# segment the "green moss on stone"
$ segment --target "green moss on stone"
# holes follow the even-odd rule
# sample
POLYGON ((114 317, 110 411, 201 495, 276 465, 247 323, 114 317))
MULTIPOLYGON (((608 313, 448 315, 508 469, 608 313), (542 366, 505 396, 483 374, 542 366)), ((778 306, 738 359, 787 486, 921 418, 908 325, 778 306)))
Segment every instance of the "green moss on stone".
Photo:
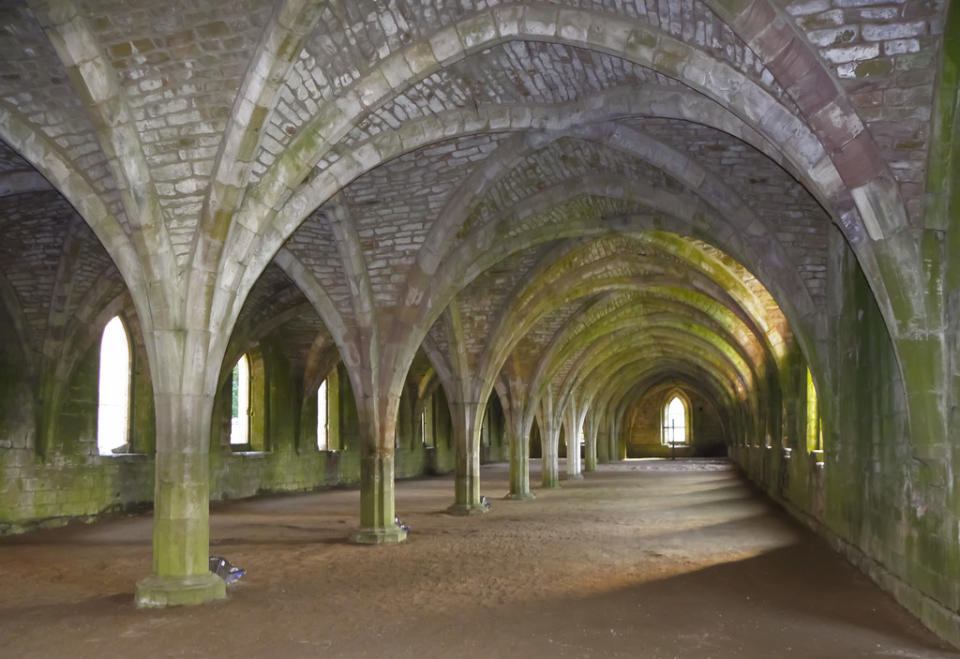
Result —
POLYGON ((876 59, 865 61, 858 63, 854 71, 854 75, 858 78, 875 77, 880 77, 888 75, 893 69, 893 61, 886 59, 876 59))

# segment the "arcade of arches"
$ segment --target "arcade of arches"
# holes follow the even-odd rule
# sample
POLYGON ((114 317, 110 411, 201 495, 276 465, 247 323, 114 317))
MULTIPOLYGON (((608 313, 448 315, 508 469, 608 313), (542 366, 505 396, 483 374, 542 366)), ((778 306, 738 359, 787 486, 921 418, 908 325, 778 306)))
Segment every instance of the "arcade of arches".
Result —
POLYGON ((614 461, 646 456, 727 456, 768 495, 813 528, 941 636, 960 644, 960 443, 955 436, 960 366, 960 232, 958 101, 960 7, 937 0, 563 0, 548 1, 250 0, 159 2, 148 0, 0 0, 0 533, 11 533, 152 503, 154 563, 135 587, 139 605, 194 604, 225 597, 224 582, 208 572, 209 501, 354 483, 361 491, 353 542, 400 543, 407 533, 395 524, 394 479, 453 471, 450 514, 482 514, 480 463, 509 462, 509 498, 521 500, 614 461), (126 357, 103 359, 106 327, 127 345, 126 357), (98 417, 115 407, 110 448, 98 441, 98 417), (109 362, 125 373, 119 385, 99 387, 109 362), (541 479, 530 483, 531 452, 542 460, 541 479))

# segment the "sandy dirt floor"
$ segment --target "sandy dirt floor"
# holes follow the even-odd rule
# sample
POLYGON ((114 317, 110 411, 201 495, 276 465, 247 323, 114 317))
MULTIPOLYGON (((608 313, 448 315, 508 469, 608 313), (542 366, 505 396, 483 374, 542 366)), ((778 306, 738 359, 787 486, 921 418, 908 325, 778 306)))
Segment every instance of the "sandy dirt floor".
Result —
MULTIPOLYGON (((132 599, 134 581, 150 572, 150 516, 128 516, 0 540, 0 657, 646 657, 959 657, 825 544, 751 490, 728 464, 716 461, 629 461, 563 484, 559 490, 536 490, 537 500, 526 502, 500 500, 507 489, 507 465, 483 467, 483 493, 491 495, 492 511, 480 518, 456 518, 442 513, 453 497, 451 476, 403 482, 397 486, 397 514, 413 528, 406 544, 364 548, 344 542, 358 518, 359 492, 343 490, 214 504, 211 513, 211 550, 249 571, 241 582, 228 588, 229 600, 200 607, 137 611, 132 599)), ((540 482, 536 460, 531 481, 540 482)))

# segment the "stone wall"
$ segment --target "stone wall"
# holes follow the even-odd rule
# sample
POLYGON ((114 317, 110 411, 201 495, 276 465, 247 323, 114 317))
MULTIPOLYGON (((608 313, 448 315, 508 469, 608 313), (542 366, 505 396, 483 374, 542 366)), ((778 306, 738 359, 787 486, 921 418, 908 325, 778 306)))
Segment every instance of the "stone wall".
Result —
POLYGON ((726 454, 726 434, 713 403, 690 386, 677 387, 676 383, 664 383, 647 391, 627 412, 623 430, 623 440, 626 444, 627 456, 631 458, 650 457, 664 457, 672 455, 670 448, 661 442, 661 420, 663 407, 672 391, 679 388, 690 400, 692 424, 690 431, 690 446, 677 448, 675 453, 678 457, 695 456, 717 456, 726 454))
POLYGON ((955 643, 960 643, 960 620, 956 613, 960 588, 960 563, 956 539, 949 536, 951 505, 947 495, 947 462, 921 463, 915 459, 909 432, 905 389, 889 333, 866 280, 850 248, 836 229, 832 229, 828 276, 830 373, 824 374, 818 389, 823 429, 823 452, 807 451, 800 425, 787 431, 796 439, 770 447, 733 445, 730 455, 750 478, 777 501, 817 531, 935 631, 955 643))
MULTIPOLYGON (((135 343, 131 435, 134 453, 100 456, 97 447, 97 392, 100 343, 89 348, 73 374, 57 424, 56 438, 45 458, 35 451, 31 399, 26 382, 10 378, 0 433, 0 535, 25 531, 40 526, 57 526, 73 520, 91 521, 106 512, 150 507, 153 496, 154 466, 153 402, 148 370, 136 366, 145 360, 141 344, 135 343)), ((229 407, 218 399, 219 423, 215 423, 210 448, 211 500, 242 498, 267 493, 306 491, 336 486, 357 486, 360 479, 360 447, 356 406, 346 373, 340 365, 339 450, 318 451, 315 428, 308 442, 303 440, 300 425, 302 397, 297 386, 297 376, 278 352, 263 350, 266 378, 264 436, 251 443, 265 450, 233 451, 229 441, 229 407)), ((454 456, 450 418, 441 389, 436 396, 433 435, 436 447, 425 448, 419 425, 408 421, 399 425, 396 464, 397 479, 452 471, 454 456)), ((9 350, 2 351, 5 363, 15 362, 9 350)), ((230 395, 229 379, 221 391, 221 399, 230 395)), ((494 438, 494 446, 502 446, 502 421, 499 440, 494 438)))

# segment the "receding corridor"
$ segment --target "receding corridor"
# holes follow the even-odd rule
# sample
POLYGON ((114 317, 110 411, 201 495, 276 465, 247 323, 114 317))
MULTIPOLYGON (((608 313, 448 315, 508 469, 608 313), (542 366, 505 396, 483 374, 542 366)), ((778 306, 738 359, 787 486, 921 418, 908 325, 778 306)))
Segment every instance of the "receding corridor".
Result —
POLYGON ((564 481, 560 490, 536 490, 537 500, 519 503, 498 498, 509 488, 506 465, 484 466, 482 476, 493 510, 482 518, 444 515, 453 476, 397 482, 397 512, 412 529, 406 544, 366 547, 346 543, 360 492, 341 490, 212 504, 210 549, 249 570, 226 601, 203 607, 136 610, 130 587, 150 563, 150 515, 132 516, 0 539, 0 636, 5 657, 195 657, 850 657, 863 656, 952 657, 947 647, 822 541, 754 492, 727 462, 632 460, 602 467, 581 481, 564 481))

